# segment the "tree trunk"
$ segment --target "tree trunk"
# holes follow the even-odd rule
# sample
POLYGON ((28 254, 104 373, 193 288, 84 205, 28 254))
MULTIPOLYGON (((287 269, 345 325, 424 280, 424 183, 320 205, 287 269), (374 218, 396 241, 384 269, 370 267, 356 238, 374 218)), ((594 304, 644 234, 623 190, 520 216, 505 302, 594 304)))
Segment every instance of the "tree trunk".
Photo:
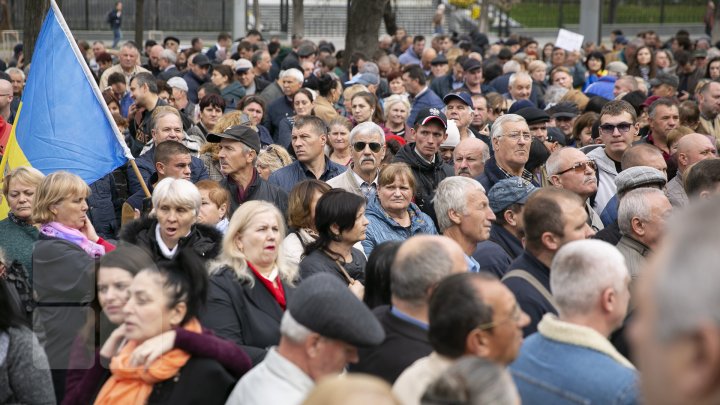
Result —
POLYGON ((712 43, 714 44, 720 41, 720 1, 715 4, 714 11, 714 15, 713 17, 714 21, 712 27, 712 43))
POLYGON ((352 53, 358 51, 363 52, 369 59, 378 51, 378 35, 386 4, 390 0, 352 0, 350 3, 350 17, 347 23, 345 51, 345 61, 344 65, 347 66, 352 53))
POLYGON ((144 24, 144 6, 145 0, 135 0, 135 42, 139 49, 142 55, 143 50, 144 24))
POLYGON ((0 30, 12 30, 13 28, 12 14, 10 4, 8 4, 8 0, 0 0, 0 7, 2 7, 2 20, 0 23, 0 30))
POLYGON ((479 32, 486 34, 488 34, 490 30, 489 15, 490 0, 481 0, 481 7, 479 21, 479 32))
POLYGON ((293 0, 293 23, 292 34, 295 36, 304 36, 304 0, 293 0))
POLYGON ((254 26, 253 28, 259 31, 261 31, 261 16, 259 0, 253 0, 253 12, 255 21, 254 26))
POLYGON ((34 49, 35 43, 39 34, 42 24, 46 16, 47 11, 50 6, 49 0, 25 0, 25 6, 23 20, 23 41, 24 47, 23 52, 25 65, 30 63, 34 49))
POLYGON ((383 16, 384 24, 385 22, 386 31, 388 35, 394 36, 397 30, 397 23, 396 14, 392 6, 392 1, 388 0, 385 6, 383 16))

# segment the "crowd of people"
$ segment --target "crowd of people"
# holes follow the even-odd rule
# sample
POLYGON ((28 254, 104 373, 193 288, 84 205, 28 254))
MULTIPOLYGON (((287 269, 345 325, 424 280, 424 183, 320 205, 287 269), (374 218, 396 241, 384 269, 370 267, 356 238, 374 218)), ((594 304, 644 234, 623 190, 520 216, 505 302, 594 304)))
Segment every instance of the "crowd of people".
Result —
MULTIPOLYGON (((720 163, 720 45, 681 31, 663 43, 651 30, 631 39, 613 31, 610 47, 592 45, 573 52, 517 35, 492 44, 484 34, 412 36, 399 27, 394 36, 381 35, 377 54, 345 54, 331 43, 294 38, 288 48, 254 30, 238 41, 222 32, 210 48, 196 37, 187 48, 175 37, 107 50, 102 42, 80 43, 109 110, 135 158, 139 176, 128 164, 90 185, 66 170, 45 175, 30 167, 16 167, 4 175, 2 195, 11 210, 0 229, 0 402, 41 404, 196 403, 319 405, 348 403, 415 404, 717 403, 720 397, 718 270, 720 163)), ((11 121, 24 84, 24 71, 10 67, 0 85, 0 125, 11 121)))

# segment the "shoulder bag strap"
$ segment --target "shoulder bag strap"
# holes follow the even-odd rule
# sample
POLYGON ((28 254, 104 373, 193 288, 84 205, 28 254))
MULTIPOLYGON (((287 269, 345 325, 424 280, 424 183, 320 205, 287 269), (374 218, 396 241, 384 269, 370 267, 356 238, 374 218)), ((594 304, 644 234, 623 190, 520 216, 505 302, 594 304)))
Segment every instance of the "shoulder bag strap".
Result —
POLYGON ((551 294, 532 274, 524 270, 519 269, 515 269, 507 273, 502 277, 502 282, 510 278, 520 278, 526 281, 534 288, 557 310, 557 306, 553 296, 551 294))

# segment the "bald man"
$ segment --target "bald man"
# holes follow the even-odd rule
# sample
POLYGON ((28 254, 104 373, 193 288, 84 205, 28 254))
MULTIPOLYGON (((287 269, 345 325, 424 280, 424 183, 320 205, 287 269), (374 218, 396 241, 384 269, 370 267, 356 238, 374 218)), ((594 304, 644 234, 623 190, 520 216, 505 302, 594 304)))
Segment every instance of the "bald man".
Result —
POLYGON ((0 114, 7 123, 11 115, 11 104, 14 97, 13 94, 13 89, 12 85, 10 81, 4 79, 0 79, 0 114))
POLYGON ((475 178, 483 174, 485 166, 485 162, 490 158, 490 154, 489 149, 486 143, 479 139, 474 137, 470 137, 461 141, 455 148, 453 152, 454 172, 456 176, 463 176, 471 178, 475 178))
POLYGON ((431 61, 437 57, 437 53, 432 47, 424 49, 421 55, 421 66, 426 74, 426 76, 430 76, 431 72, 431 61))
POLYGON ((668 183, 665 192, 673 207, 683 207, 687 205, 688 201, 688 197, 684 187, 683 175, 689 167, 698 162, 707 159, 715 158, 718 154, 714 144, 708 136, 696 133, 683 136, 678 142, 677 147, 677 151, 675 155, 678 167, 677 173, 668 183))

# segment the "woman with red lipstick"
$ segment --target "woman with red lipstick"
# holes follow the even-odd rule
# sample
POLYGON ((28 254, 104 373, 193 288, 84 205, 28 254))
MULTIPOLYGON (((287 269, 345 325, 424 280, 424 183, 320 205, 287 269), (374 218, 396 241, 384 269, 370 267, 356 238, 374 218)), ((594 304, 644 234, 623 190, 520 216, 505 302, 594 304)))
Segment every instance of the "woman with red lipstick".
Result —
POLYGON ((158 264, 170 261, 183 249, 192 249, 202 260, 212 260, 219 254, 222 237, 222 233, 213 227, 196 222, 201 209, 202 201, 201 194, 195 185, 189 181, 181 179, 165 178, 156 185, 153 191, 152 198, 153 209, 149 217, 142 218, 125 225, 121 231, 120 240, 141 247, 150 253, 153 260, 158 264))
POLYGON ((364 293, 364 269, 367 261, 363 252, 353 247, 356 243, 365 239, 365 233, 369 222, 365 216, 365 198, 340 189, 333 189, 324 194, 318 201, 315 212, 315 223, 318 235, 317 239, 306 247, 305 252, 306 256, 301 260, 299 268, 301 279, 305 282, 314 275, 320 273, 330 273, 337 277, 349 286, 353 293, 362 300, 364 293))
POLYGON ((280 340, 280 323, 288 298, 293 294, 293 282, 297 276, 294 267, 285 265, 280 249, 285 233, 283 216, 273 204, 263 201, 248 201, 240 206, 233 215, 223 241, 223 250, 218 264, 211 269, 206 311, 200 316, 203 325, 213 330, 217 335, 235 342, 247 352, 255 365, 262 361, 269 347, 278 344, 280 340))
POLYGON ((32 209, 32 221, 40 225, 39 240, 35 243, 32 256, 33 274, 31 282, 38 305, 34 312, 35 325, 42 328, 45 337, 43 345, 48 357, 58 402, 63 397, 66 372, 68 368, 70 351, 73 342, 83 325, 90 310, 88 306, 94 295, 94 277, 96 261, 107 252, 112 251, 115 247, 98 236, 87 215, 88 207, 86 200, 90 193, 90 188, 79 176, 63 171, 58 171, 47 176, 37 188, 32 209))

